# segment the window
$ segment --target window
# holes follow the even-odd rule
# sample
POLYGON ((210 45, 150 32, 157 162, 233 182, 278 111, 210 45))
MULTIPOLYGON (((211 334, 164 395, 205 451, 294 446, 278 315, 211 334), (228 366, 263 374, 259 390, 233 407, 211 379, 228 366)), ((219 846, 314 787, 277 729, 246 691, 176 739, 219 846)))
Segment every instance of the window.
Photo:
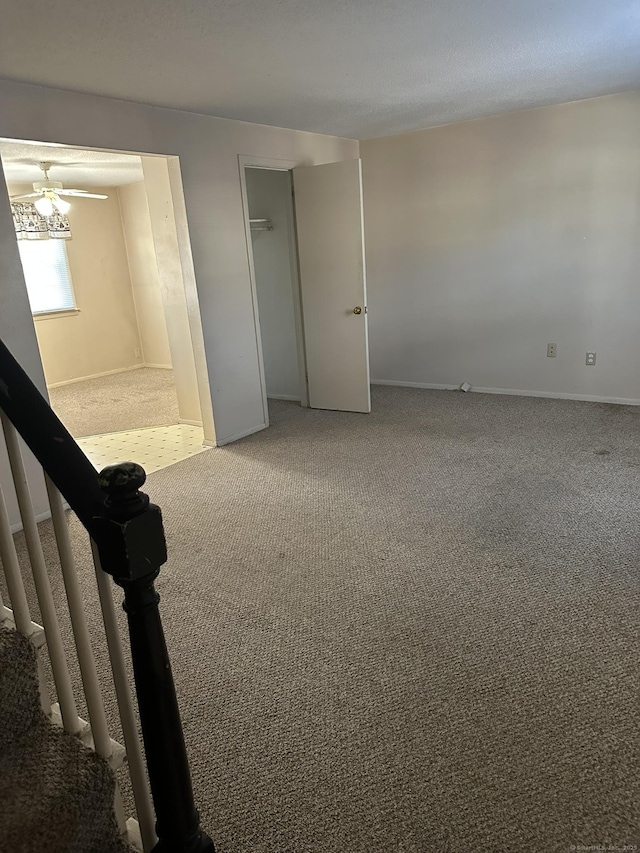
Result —
POLYGON ((62 239, 49 239, 47 240, 19 240, 18 243, 32 314, 36 315, 53 312, 76 309, 65 245, 62 239))

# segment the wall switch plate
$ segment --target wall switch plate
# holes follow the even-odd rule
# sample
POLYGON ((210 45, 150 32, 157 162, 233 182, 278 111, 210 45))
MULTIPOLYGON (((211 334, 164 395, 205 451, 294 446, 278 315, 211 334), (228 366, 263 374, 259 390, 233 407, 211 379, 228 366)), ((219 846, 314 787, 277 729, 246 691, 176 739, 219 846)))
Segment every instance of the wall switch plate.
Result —
POLYGON ((556 356, 556 351, 557 345, 554 343, 549 343, 547 346, 547 357, 555 358, 556 356))
POLYGON ((587 352, 586 355, 586 365, 592 366, 591 365, 596 365, 596 352, 587 352))

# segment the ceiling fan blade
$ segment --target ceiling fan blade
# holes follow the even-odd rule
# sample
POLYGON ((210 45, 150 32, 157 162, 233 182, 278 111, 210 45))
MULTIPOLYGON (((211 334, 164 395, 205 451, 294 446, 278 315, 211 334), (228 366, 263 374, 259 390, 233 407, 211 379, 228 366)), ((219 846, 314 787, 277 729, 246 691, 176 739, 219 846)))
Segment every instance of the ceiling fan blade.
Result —
POLYGON ((9 200, 13 202, 17 202, 30 199, 39 197, 43 194, 38 192, 32 192, 34 193, 25 194, 17 196, 12 196, 9 200))
POLYGON ((108 199, 108 195, 91 193, 82 190, 70 189, 59 189, 55 192, 61 196, 69 196, 79 198, 108 199))

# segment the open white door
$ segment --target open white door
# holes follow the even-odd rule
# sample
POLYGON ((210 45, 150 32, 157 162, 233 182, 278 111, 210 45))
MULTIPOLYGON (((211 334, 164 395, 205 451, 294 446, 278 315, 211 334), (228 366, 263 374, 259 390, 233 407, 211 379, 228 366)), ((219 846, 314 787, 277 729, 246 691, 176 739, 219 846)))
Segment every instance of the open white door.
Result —
POLYGON ((371 411, 366 297, 361 160, 350 160, 323 165, 294 168, 293 173, 300 276, 309 397, 309 405, 314 408, 359 412, 371 411))

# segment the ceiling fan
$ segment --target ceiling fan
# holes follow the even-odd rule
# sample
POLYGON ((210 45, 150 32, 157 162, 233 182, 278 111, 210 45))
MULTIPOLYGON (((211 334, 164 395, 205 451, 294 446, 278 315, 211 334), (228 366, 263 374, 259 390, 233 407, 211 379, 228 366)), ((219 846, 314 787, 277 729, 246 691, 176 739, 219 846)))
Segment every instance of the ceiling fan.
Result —
POLYGON ((42 216, 51 216, 56 210, 62 214, 66 214, 72 205, 61 196, 81 198, 108 199, 108 195, 91 193, 81 189, 69 188, 64 188, 62 182, 50 180, 48 173, 53 164, 49 162, 40 162, 39 166, 44 174, 44 180, 33 183, 33 192, 10 198, 14 202, 27 201, 33 199, 37 199, 34 203, 37 210, 42 216))

